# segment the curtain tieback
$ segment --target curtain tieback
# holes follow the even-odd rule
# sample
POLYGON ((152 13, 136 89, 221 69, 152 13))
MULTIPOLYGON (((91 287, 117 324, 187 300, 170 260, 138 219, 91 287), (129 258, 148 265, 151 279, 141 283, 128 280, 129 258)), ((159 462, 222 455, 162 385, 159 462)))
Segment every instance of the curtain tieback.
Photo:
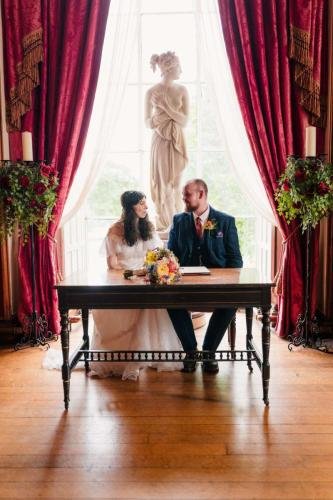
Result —
POLYGON ((57 244, 57 240, 52 236, 48 233, 47 234, 47 238, 53 242, 55 244, 57 244))
POLYGON ((280 257, 278 270, 274 278, 275 285, 274 290, 275 293, 280 296, 282 295, 283 285, 282 287, 283 277, 283 272, 282 274, 283 269, 284 255, 287 243, 289 242, 299 228, 300 228, 301 224, 300 224, 296 226, 296 227, 290 234, 287 238, 282 241, 282 251, 280 257))

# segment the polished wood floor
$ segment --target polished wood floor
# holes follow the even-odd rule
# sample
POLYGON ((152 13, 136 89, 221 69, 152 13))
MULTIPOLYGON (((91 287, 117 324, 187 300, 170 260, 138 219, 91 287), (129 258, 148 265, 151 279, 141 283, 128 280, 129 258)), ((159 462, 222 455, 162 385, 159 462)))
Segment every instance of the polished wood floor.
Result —
MULTIPOLYGON (((37 348, 16 352, 4 348, 0 352, 1 369, 0 390, 0 498, 117 499, 333 499, 333 356, 304 348, 288 352, 286 342, 272 335, 271 362, 270 407, 266 408, 262 402, 261 379, 257 369, 250 375, 245 363, 225 363, 217 376, 205 375, 198 368, 195 374, 159 373, 147 368, 142 373, 138 382, 87 378, 81 368, 72 373, 70 411, 63 410, 61 372, 42 369, 41 363, 44 353, 37 348)), ((241 317, 238 322, 238 344, 242 346, 244 321, 241 317)), ((78 333, 73 332, 72 341, 78 340, 78 333)), ((51 347, 60 348, 59 342, 51 347)))

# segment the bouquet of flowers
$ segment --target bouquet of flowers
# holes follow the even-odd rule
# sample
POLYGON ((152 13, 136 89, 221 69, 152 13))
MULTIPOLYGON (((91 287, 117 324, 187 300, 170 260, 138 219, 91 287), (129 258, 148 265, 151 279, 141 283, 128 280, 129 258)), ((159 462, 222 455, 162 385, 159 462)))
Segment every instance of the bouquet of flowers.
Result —
POLYGON ((181 276, 178 259, 170 250, 162 248, 156 248, 156 249, 147 251, 144 263, 144 267, 146 270, 146 280, 152 284, 171 284, 179 281, 181 276))
POLYGON ((56 202, 57 194, 56 190, 58 183, 58 179, 54 167, 45 164, 40 162, 8 161, 3 161, 0 170, 0 241, 13 233, 16 223, 18 226, 24 243, 28 240, 29 234, 29 228, 32 224, 40 235, 45 236, 47 232, 48 225, 52 217, 52 212, 56 202))
POLYGON ((318 158, 297 158, 290 156, 287 161, 287 165, 284 173, 280 176, 275 194, 278 213, 284 216, 288 224, 295 219, 299 219, 302 225, 303 232, 309 226, 315 227, 322 217, 328 214, 333 208, 333 164, 325 164, 318 158))

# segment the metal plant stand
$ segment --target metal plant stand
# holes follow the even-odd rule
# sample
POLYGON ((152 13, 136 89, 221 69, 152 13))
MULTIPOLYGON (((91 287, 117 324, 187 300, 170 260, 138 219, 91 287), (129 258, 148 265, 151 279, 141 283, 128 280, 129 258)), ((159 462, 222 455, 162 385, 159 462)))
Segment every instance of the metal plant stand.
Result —
POLYGON ((295 332, 287 337, 290 341, 287 348, 291 351, 295 345, 297 347, 300 346, 314 348, 328 353, 328 348, 322 341, 319 335, 319 330, 318 323, 315 317, 311 318, 310 291, 311 267, 311 239, 312 227, 307 225, 306 232, 306 278, 305 282, 306 286, 305 291, 305 307, 304 314, 300 314, 297 319, 295 332))
POLYGON ((54 336, 51 331, 48 330, 48 323, 45 315, 39 315, 36 310, 36 286, 35 263, 35 250, 34 239, 35 235, 34 226, 31 224, 29 234, 31 269, 32 293, 32 314, 26 317, 23 326, 24 335, 14 346, 14 350, 18 350, 31 347, 42 346, 47 349, 50 347, 48 342, 51 340, 56 340, 58 336, 54 336))

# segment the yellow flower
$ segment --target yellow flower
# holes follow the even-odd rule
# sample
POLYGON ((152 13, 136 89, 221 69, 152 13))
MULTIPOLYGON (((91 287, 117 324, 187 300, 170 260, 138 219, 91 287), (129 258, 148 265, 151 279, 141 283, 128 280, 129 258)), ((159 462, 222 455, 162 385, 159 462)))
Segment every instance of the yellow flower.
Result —
POLYGON ((156 252, 152 251, 153 250, 148 250, 146 254, 145 263, 146 265, 150 265, 155 263, 157 259, 157 255, 156 252))

